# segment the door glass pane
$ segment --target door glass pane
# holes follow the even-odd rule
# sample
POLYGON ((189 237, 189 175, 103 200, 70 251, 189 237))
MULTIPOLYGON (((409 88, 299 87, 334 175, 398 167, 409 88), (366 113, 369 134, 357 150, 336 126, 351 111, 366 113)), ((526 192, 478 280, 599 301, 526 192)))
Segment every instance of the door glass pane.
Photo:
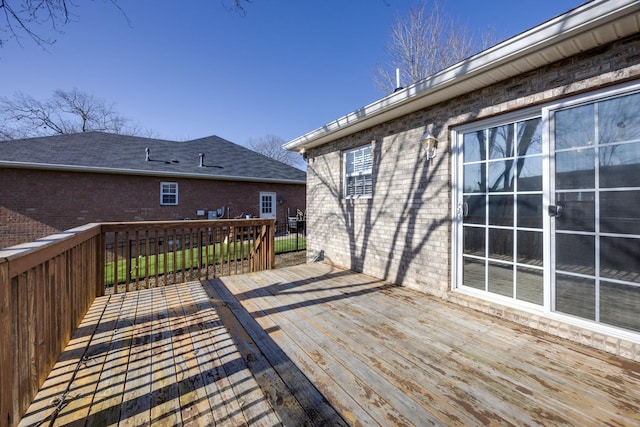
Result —
POLYGON ((591 275, 595 274, 595 237, 588 235, 560 234, 556 234, 556 269, 565 271, 591 275))
POLYGON ((514 162, 511 158, 510 160, 498 161, 489 162, 488 166, 489 168, 489 187, 488 191, 493 192, 498 192, 513 191, 514 169, 514 162))
POLYGON ((514 153, 514 127, 513 123, 508 125, 500 126, 489 129, 489 159, 499 159, 509 157, 513 157, 514 153))
POLYGON ((471 193, 482 192, 486 191, 486 184, 484 176, 486 166, 483 162, 482 164, 472 164, 464 166, 463 193, 471 193))
POLYGON ((514 214, 513 205, 513 195, 498 196, 492 195, 489 198, 489 224, 492 225, 513 226, 513 218, 514 214))
POLYGON ((478 289, 485 290, 485 272, 484 261, 465 257, 463 259, 463 285, 478 289))
POLYGON ((595 139, 595 108, 593 103, 588 105, 582 106, 556 112, 554 116, 555 120, 555 142, 556 150, 578 147, 593 146, 595 139))
POLYGON ((495 229, 491 228, 488 230, 489 236, 488 242, 489 250, 488 256, 491 258, 508 261, 513 261, 513 229, 495 229))
POLYGON ((490 262, 488 272, 488 291, 494 293, 509 297, 514 297, 513 272, 513 264, 502 264, 490 262))
POLYGON ((481 130, 479 131, 467 133, 463 135, 463 162, 467 163, 470 162, 474 162, 486 159, 486 130, 481 130))
POLYGON ((516 299, 536 304, 543 305, 543 271, 538 269, 526 268, 518 266, 516 269, 516 299))
POLYGON ((543 233, 538 231, 517 231, 517 261, 520 263, 542 266, 543 256, 543 233))
POLYGON ((465 200, 463 204, 463 223, 480 224, 485 224, 486 218, 486 208, 485 195, 474 195, 472 196, 465 196, 465 200))
POLYGON ((615 142, 627 141, 640 138, 640 115, 637 114, 640 109, 640 94, 632 94, 600 102, 598 106, 599 139, 601 144, 615 142))
POLYGON ((614 283, 610 283, 606 281, 602 281, 600 285, 600 321, 604 323, 637 331, 640 331, 640 317, 638 314, 638 307, 640 307, 640 287, 614 283))
POLYGON ((517 152, 519 157, 520 156, 535 154, 542 154, 541 118, 533 119, 517 123, 518 141, 518 147, 517 152))
POLYGON ((600 187, 604 188, 621 187, 640 187, 640 143, 632 143, 628 144, 620 144, 604 146, 599 148, 600 176, 600 187))
POLYGON ((271 196, 262 196, 262 213, 267 214, 272 213, 272 200, 271 196))
POLYGON ((556 310, 565 313, 574 315, 591 320, 595 320, 595 283, 594 279, 569 276, 561 274, 556 274, 556 310))
POLYGON ((556 195, 557 203, 562 209, 560 216, 556 217, 556 229, 561 230, 590 231, 595 231, 595 193, 591 191, 581 191, 583 192, 560 193, 556 195))
POLYGON ((640 284, 640 239, 632 238, 606 237, 604 236, 600 238, 600 273, 602 277, 610 278, 638 283, 640 284))
POLYGON ((463 253, 468 254, 485 257, 485 227, 463 227, 463 240, 464 238, 463 247, 463 253))
POLYGON ((542 222, 543 218, 542 211, 542 194, 528 194, 524 195, 518 194, 517 207, 518 211, 517 216, 517 227, 534 228, 542 228, 542 222))
POLYGON ((635 234, 640 236, 640 191, 602 191, 599 193, 600 201, 600 231, 606 233, 635 234))
POLYGON ((573 189, 588 188, 590 189, 595 187, 595 150, 591 148, 586 149, 576 150, 556 153, 556 189, 573 189))
POLYGON ((532 156, 534 157, 519 158, 517 162, 518 174, 518 191, 542 191, 542 156, 532 156))

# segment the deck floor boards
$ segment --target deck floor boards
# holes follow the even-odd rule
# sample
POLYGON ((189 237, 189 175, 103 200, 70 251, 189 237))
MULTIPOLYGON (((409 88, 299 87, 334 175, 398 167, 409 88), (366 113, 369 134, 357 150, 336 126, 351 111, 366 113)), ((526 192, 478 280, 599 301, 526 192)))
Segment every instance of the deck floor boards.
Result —
POLYGON ((153 425, 179 426, 240 425, 417 425, 576 425, 640 425, 640 364, 570 342, 363 275, 318 263, 177 285, 97 298, 20 425, 98 426, 153 425))

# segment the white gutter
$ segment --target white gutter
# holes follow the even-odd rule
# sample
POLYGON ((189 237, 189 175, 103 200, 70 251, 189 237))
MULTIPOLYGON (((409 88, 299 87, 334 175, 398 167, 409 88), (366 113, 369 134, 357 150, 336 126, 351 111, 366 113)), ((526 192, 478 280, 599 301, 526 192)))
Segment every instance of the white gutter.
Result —
POLYGON ((7 161, 0 161, 0 168, 5 167, 9 168, 22 169, 49 170, 58 171, 81 172, 127 175, 150 176, 179 178, 198 179, 225 181, 232 181, 266 183, 279 184, 306 184, 306 180, 282 179, 237 176, 217 175, 210 175, 189 173, 169 172, 128 169, 107 168, 54 164, 7 161))
POLYGON ((594 0, 477 54, 434 75, 396 92, 284 144, 283 148, 294 151, 316 147, 354 133, 487 86, 593 48, 636 33, 640 31, 640 0, 594 0))

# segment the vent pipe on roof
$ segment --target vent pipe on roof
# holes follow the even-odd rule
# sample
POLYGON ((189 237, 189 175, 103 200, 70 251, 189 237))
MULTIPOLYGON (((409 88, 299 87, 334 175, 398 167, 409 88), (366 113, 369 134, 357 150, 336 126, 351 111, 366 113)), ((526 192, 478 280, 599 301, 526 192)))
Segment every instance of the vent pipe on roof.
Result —
POLYGON ((148 147, 146 148, 145 149, 145 161, 150 161, 150 148, 148 147))
POLYGON ((204 158, 205 154, 204 153, 200 153, 199 156, 199 167, 203 167, 204 165, 204 158))
POLYGON ((400 69, 398 68, 396 68, 396 87, 394 91, 395 92, 399 91, 399 90, 403 89, 400 82, 400 69))

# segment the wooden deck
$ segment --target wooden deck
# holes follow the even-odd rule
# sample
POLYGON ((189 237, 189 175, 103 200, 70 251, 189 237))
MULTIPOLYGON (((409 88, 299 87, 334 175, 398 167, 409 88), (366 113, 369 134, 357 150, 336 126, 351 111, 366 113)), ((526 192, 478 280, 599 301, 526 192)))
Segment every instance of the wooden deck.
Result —
POLYGON ((362 275, 320 264, 312 264, 211 280, 203 285, 192 283, 98 298, 23 419, 22 425, 232 425, 576 425, 640 425, 640 364, 603 353, 362 275))

